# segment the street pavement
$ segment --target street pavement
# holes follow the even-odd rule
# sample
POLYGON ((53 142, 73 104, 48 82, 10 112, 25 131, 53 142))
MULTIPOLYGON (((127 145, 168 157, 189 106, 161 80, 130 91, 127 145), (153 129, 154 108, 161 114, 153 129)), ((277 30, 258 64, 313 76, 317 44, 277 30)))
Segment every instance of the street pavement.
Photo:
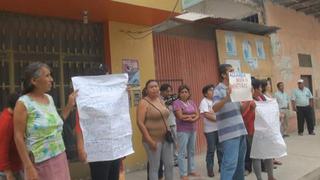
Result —
MULTIPOLYGON (((303 136, 298 136, 296 132, 289 135, 291 136, 285 139, 288 150, 288 156, 278 159, 284 164, 276 167, 278 168, 274 170, 274 175, 277 180, 320 180, 320 127, 315 129, 316 136, 309 135, 305 132, 303 136)), ((198 171, 202 175, 199 177, 195 177, 189 179, 192 180, 200 180, 215 179, 219 179, 219 174, 216 166, 214 170, 216 176, 212 178, 207 177, 205 162, 205 153, 196 156, 196 163, 198 171)), ((146 169, 138 171, 132 172, 128 172, 125 176, 126 180, 147 180, 146 169)), ((247 180, 257 180, 253 172, 244 178, 247 180)), ((178 168, 174 167, 175 180, 179 180, 178 168)), ((267 174, 263 172, 263 179, 267 179, 267 174)))

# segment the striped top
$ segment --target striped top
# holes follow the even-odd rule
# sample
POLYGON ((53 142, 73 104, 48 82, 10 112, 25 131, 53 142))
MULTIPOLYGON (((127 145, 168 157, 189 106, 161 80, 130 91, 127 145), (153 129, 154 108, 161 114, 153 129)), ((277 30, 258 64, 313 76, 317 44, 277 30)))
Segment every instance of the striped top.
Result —
MULTIPOLYGON (((226 103, 225 103, 223 107, 217 112, 216 113, 218 132, 219 138, 219 142, 221 142, 237 137, 244 135, 248 134, 247 133, 240 110, 240 103, 236 102, 232 102, 230 101, 226 103)), ((214 104, 218 103, 220 101, 226 96, 226 92, 227 88, 223 83, 219 83, 214 90, 214 95, 213 100, 214 104)))

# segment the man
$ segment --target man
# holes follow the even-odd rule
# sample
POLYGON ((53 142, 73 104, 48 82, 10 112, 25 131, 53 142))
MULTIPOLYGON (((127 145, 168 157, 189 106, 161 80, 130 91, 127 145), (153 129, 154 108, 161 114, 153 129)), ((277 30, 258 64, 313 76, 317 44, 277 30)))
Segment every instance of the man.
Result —
POLYGON ((288 132, 288 121, 290 116, 289 103, 290 102, 289 97, 284 91, 284 83, 282 82, 278 82, 277 85, 278 90, 275 94, 275 97, 279 105, 280 113, 281 129, 282 133, 281 131, 283 137, 289 137, 288 132))
POLYGON ((222 81, 215 87, 213 101, 214 102, 213 109, 216 113, 217 125, 218 129, 219 141, 221 145, 223 154, 221 168, 221 180, 244 180, 244 169, 246 149, 246 136, 247 132, 243 121, 240 109, 241 109, 240 103, 231 102, 230 97, 231 90, 229 87, 229 73, 233 71, 232 65, 228 64, 221 64, 219 67, 219 75, 222 81))
POLYGON ((298 132, 298 133, 301 137, 303 135, 304 127, 304 123, 306 119, 306 121, 309 134, 310 135, 315 135, 314 130, 313 111, 313 97, 310 91, 307 87, 304 87, 303 79, 299 79, 298 82, 298 89, 293 90, 291 101, 292 99, 292 106, 293 110, 297 112, 298 132))
POLYGON ((174 159, 174 165, 177 166, 177 162, 176 143, 176 119, 173 111, 172 104, 177 98, 177 95, 174 95, 172 91, 172 86, 168 84, 162 84, 160 88, 160 94, 162 99, 164 100, 166 105, 170 111, 170 113, 168 119, 168 125, 173 136, 175 142, 174 145, 174 155, 173 153, 174 159))
POLYGON ((216 149, 217 151, 217 155, 219 167, 220 170, 221 158, 222 160, 222 154, 221 149, 219 145, 218 134, 216 122, 216 115, 213 110, 212 108, 213 104, 212 97, 213 99, 213 94, 214 86, 212 85, 207 85, 203 87, 202 92, 204 97, 201 101, 199 108, 201 114, 204 122, 204 133, 206 138, 207 144, 206 165, 207 169, 207 173, 209 177, 213 177, 214 175, 214 156, 216 149))

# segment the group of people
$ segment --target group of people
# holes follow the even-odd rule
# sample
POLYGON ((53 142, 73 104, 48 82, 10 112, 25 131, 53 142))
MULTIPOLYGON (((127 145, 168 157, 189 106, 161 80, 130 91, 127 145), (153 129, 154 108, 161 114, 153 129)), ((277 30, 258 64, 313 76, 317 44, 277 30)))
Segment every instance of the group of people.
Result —
MULTIPOLYGON (((288 137, 288 120, 290 115, 289 106, 290 98, 284 91, 284 85, 282 81, 277 84, 278 91, 272 97, 270 81, 252 78, 252 94, 254 101, 232 102, 230 96, 232 92, 229 82, 229 73, 233 71, 232 65, 222 63, 219 67, 220 83, 215 86, 210 84, 202 87, 203 99, 198 107, 192 99, 190 88, 186 85, 181 85, 176 96, 173 92, 172 87, 168 84, 159 85, 156 80, 148 80, 142 92, 142 97, 137 108, 137 124, 142 135, 142 140, 148 159, 148 179, 157 180, 163 176, 163 171, 166 180, 174 180, 174 162, 177 162, 180 178, 185 180, 192 176, 200 176, 196 169, 195 156, 197 127, 195 123, 202 117, 204 125, 204 132, 207 142, 206 167, 208 177, 214 177, 214 155, 217 151, 217 156, 221 180, 239 179, 244 180, 245 171, 252 172, 252 166, 258 180, 262 179, 261 173, 263 168, 267 171, 269 180, 274 180, 273 171, 273 165, 278 157, 262 158, 250 156, 250 150, 256 146, 253 142, 255 131, 255 116, 256 102, 276 99, 279 107, 282 137, 288 137)), ((54 179, 69 180, 70 176, 62 134, 63 122, 74 109, 77 90, 70 94, 66 105, 59 114, 54 104, 53 98, 46 93, 52 88, 53 79, 49 67, 42 63, 32 63, 26 68, 22 94, 11 94, 8 99, 8 105, 1 114, 0 121, 0 171, 5 173, 5 179, 9 180, 22 179, 31 180, 54 179)), ((297 112, 298 122, 298 134, 303 136, 304 124, 306 119, 309 134, 314 136, 314 117, 312 95, 309 89, 303 86, 303 80, 298 80, 298 89, 294 90, 291 99, 293 110, 297 112)), ((92 179, 119 179, 120 158, 112 161, 94 162, 89 163, 92 179)), ((76 133, 80 161, 86 161, 86 154, 81 129, 77 120, 76 133)))
MULTIPOLYGON (((271 83, 269 79, 261 80, 252 77, 252 101, 238 102, 232 102, 230 96, 232 92, 229 82, 229 73, 234 71, 230 64, 223 64, 219 66, 219 76, 221 80, 217 86, 211 85, 206 85, 202 90, 203 98, 198 108, 195 103, 191 98, 191 93, 189 87, 185 85, 181 85, 178 89, 178 93, 176 97, 172 96, 172 87, 168 84, 163 84, 160 86, 156 80, 150 80, 146 83, 143 96, 137 109, 137 123, 142 135, 142 139, 148 158, 149 167, 148 170, 148 179, 155 180, 163 178, 162 171, 164 168, 164 177, 169 180, 173 178, 173 160, 177 152, 178 167, 181 180, 185 180, 192 176, 199 176, 195 166, 194 154, 195 150, 196 130, 197 132, 196 123, 201 116, 204 124, 204 132, 207 142, 207 150, 206 159, 207 175, 213 178, 214 157, 215 151, 217 155, 220 176, 222 180, 241 179, 253 170, 258 180, 262 179, 261 171, 266 171, 268 175, 268 180, 275 180, 273 174, 274 164, 279 165, 283 164, 275 159, 286 155, 285 144, 282 137, 288 137, 288 120, 290 116, 289 106, 290 100, 289 96, 284 92, 284 83, 280 81, 277 85, 278 90, 273 96, 271 88, 271 83), (279 136, 283 142, 284 147, 277 146, 271 147, 272 151, 278 148, 281 153, 275 154, 267 149, 265 150, 264 155, 268 155, 268 159, 264 156, 250 155, 250 150, 258 147, 260 143, 252 143, 255 131, 254 123, 255 125, 256 102, 267 102, 274 100, 278 106, 279 117, 273 118, 278 120, 275 127, 271 127, 279 136), (168 131, 173 138, 173 142, 167 139, 168 131)), ((303 80, 298 80, 298 89, 294 90, 291 99, 293 110, 297 111, 298 119, 298 134, 302 135, 305 118, 307 122, 309 134, 314 135, 313 105, 310 90, 303 85, 303 80)), ((275 138, 270 135, 269 139, 275 138)))

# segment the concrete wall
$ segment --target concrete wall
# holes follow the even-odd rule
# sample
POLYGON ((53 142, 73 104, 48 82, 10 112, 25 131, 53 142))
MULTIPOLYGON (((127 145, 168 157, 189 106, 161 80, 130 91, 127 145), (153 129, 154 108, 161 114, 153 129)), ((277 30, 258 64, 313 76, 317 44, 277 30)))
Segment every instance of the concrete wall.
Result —
MULTIPOLYGON (((137 59, 139 62, 141 82, 141 89, 143 88, 146 81, 150 79, 154 79, 155 77, 154 55, 153 50, 153 43, 152 34, 142 39, 138 39, 138 40, 130 38, 129 36, 121 31, 136 30, 136 29, 147 28, 147 27, 138 26, 134 25, 115 22, 109 22, 109 27, 110 49, 112 69, 112 73, 122 73, 122 59, 137 59)), ((135 153, 127 157, 125 161, 127 171, 138 169, 141 168, 145 165, 146 161, 146 157, 142 142, 141 134, 136 124, 136 109, 133 105, 130 110, 132 126, 133 130, 133 144, 135 153)))
POLYGON ((239 60, 241 64, 241 71, 244 72, 249 73, 258 78, 264 78, 271 77, 273 80, 272 67, 272 61, 270 41, 269 37, 265 36, 260 36, 251 34, 235 32, 231 32, 234 36, 236 41, 236 46, 237 52, 236 56, 228 56, 226 49, 225 33, 227 33, 231 31, 216 30, 216 34, 218 51, 219 63, 223 63, 228 59, 235 60, 239 60), (263 41, 266 57, 264 60, 260 59, 258 59, 258 68, 256 69, 251 69, 249 65, 245 61, 243 57, 242 44, 243 40, 249 40, 251 44, 252 50, 252 55, 253 57, 257 57, 255 41, 259 40, 263 41))
POLYGON ((204 1, 196 5, 186 9, 187 11, 191 12, 195 12, 199 13, 206 14, 216 17, 231 18, 240 19, 247 16, 254 14, 258 10, 254 7, 253 3, 236 2, 232 0, 204 0, 204 1))
MULTIPOLYGON (((290 95, 292 89, 297 88, 297 81, 300 77, 300 75, 312 75, 313 92, 317 103, 319 106, 320 86, 320 74, 318 71, 320 67, 319 59, 320 57, 320 24, 316 19, 311 16, 306 16, 305 14, 297 12, 293 10, 275 5, 269 2, 265 3, 266 17, 266 23, 270 26, 277 26, 281 28, 276 34, 271 35, 272 48, 274 65, 273 69, 275 70, 274 76, 277 81, 284 81, 286 90, 290 95), (299 67, 298 53, 307 54, 311 54, 313 68, 307 68, 299 67)), ((295 113, 292 113, 294 117, 291 123, 295 123, 295 113)))

